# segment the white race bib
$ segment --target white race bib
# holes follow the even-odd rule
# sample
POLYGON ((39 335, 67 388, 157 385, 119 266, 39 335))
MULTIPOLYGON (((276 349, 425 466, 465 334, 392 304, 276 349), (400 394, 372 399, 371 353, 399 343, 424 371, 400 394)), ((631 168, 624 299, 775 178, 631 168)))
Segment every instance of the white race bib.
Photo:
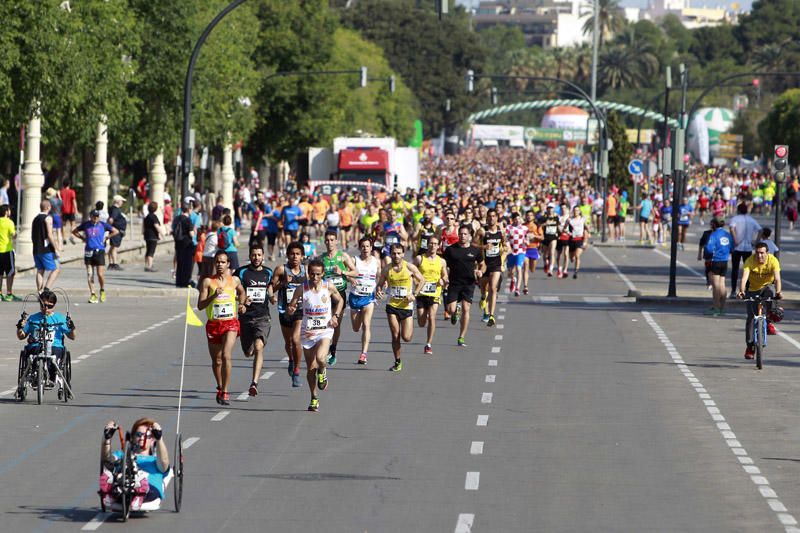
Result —
POLYGON ((486 253, 487 258, 488 257, 496 257, 500 255, 500 246, 498 245, 491 245, 488 249, 486 253))
POLYGON ((224 302, 222 303, 213 303, 212 308, 212 318, 215 320, 225 319, 229 319, 234 317, 234 302, 224 302))
POLYGON ((329 321, 327 317, 315 317, 307 316, 305 326, 307 331, 318 330, 322 330, 327 329, 329 321))
POLYGON ((250 298, 251 302, 260 304, 266 302, 267 288, 265 287, 246 287, 246 294, 249 299, 250 298))
POLYGON ((424 238, 420 240, 420 248, 427 249, 428 247, 428 239, 426 238, 424 238))
POLYGON ((555 226, 546 226, 545 229, 545 233, 549 235, 555 235, 557 232, 557 227, 555 226))
POLYGON ((431 295, 435 295, 437 289, 437 285, 439 285, 435 282, 426 282, 423 286, 423 288, 421 292, 422 294, 431 295))
POLYGON ((406 298, 408 294, 408 289, 404 286, 390 286, 389 289, 389 295, 393 298, 406 298))
POLYGON ((286 289, 286 300, 287 304, 291 301, 296 290, 297 286, 295 285, 288 285, 286 289))
POLYGON ((354 293, 359 296, 369 296, 373 294, 375 289, 376 282, 373 280, 359 279, 356 284, 354 289, 354 293))

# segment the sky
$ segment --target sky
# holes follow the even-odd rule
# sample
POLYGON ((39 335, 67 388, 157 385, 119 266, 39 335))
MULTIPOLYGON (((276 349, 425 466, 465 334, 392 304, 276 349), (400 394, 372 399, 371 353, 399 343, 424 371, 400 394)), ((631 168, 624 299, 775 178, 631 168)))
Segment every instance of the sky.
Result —
MULTIPOLYGON (((750 9, 753 0, 690 0, 690 5, 693 7, 706 7, 729 6, 733 3, 738 3, 742 9, 750 9)), ((620 4, 625 7, 646 7, 649 0, 621 0, 620 4)), ((471 5, 477 6, 480 0, 456 0, 457 3, 468 6, 471 5)))

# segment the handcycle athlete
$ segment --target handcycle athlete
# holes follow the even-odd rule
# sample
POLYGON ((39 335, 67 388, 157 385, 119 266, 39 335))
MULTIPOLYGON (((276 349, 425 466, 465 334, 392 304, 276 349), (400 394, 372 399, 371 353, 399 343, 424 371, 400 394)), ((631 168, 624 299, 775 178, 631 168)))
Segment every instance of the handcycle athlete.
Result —
POLYGON ((76 336, 76 329, 68 310, 66 316, 54 310, 58 301, 57 294, 46 288, 38 297, 41 311, 28 316, 24 311, 17 325, 16 335, 19 340, 27 340, 27 344, 20 355, 17 391, 15 395, 18 402, 25 399, 27 386, 36 387, 39 391, 39 400, 41 404, 41 390, 58 387, 59 399, 66 399, 70 394, 69 383, 63 383, 70 378, 63 374, 69 361, 65 361, 67 352, 64 343, 64 337, 74 340, 76 336), (48 344, 54 359, 47 361, 46 375, 33 377, 32 371, 37 357, 47 352, 48 344))
MULTIPOLYGON (((146 512, 160 509, 167 487, 174 475, 171 465, 161 426, 153 419, 144 417, 135 421, 130 432, 126 435, 123 443, 121 430, 116 421, 109 421, 104 428, 101 444, 101 473, 99 479, 99 493, 103 510, 121 512, 123 520, 127 520, 129 512, 134 511, 146 512), (124 449, 112 452, 112 438, 118 432, 124 449)), ((181 491, 176 484, 176 511, 180 510, 181 491)), ((176 445, 176 454, 181 454, 179 441, 176 445)), ((182 471, 178 472, 178 482, 182 477, 182 471)), ((181 469, 180 458, 177 466, 181 469)))

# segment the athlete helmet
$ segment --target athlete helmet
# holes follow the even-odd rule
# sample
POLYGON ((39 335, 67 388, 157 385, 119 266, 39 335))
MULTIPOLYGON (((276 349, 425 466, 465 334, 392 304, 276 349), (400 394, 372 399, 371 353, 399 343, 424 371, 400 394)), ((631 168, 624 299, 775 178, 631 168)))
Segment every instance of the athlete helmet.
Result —
POLYGON ((784 317, 784 309, 781 307, 775 307, 769 312, 768 316, 768 320, 773 323, 778 323, 782 321, 784 317))

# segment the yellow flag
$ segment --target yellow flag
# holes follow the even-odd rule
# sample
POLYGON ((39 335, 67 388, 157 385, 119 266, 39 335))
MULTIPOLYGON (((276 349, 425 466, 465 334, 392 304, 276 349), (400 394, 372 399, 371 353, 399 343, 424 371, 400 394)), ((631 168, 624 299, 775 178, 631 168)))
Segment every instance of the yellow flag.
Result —
POLYGON ((198 317, 195 313, 190 304, 190 290, 187 290, 186 315, 186 323, 187 325, 200 327, 203 326, 203 323, 198 317))

